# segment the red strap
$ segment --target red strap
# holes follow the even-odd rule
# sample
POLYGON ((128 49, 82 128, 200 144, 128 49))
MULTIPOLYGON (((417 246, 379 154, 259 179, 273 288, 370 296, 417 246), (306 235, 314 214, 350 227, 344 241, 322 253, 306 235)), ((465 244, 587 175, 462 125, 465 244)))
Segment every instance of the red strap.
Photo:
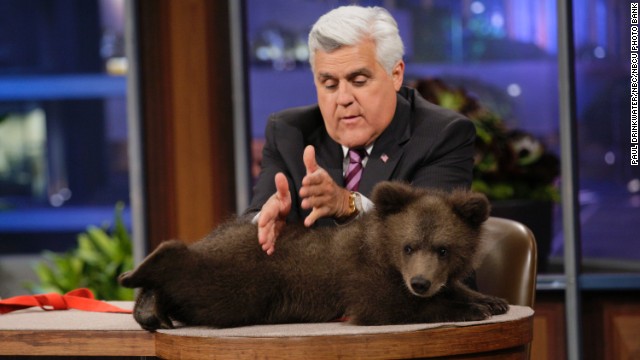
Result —
POLYGON ((28 295, 18 296, 2 300, 0 300, 0 314, 8 313, 13 311, 37 306, 47 311, 52 310, 59 310, 76 309, 85 311, 100 312, 125 313, 131 313, 132 311, 115 306, 102 301, 96 300, 92 292, 88 289, 84 288, 80 288, 71 291, 64 295, 53 293, 34 295, 28 295))

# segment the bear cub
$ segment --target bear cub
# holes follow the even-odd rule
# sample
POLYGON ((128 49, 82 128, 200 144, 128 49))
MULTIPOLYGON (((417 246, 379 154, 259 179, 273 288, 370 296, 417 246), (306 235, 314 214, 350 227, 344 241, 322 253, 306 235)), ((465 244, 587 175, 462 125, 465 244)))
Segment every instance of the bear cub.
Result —
POLYGON ((248 325, 305 322, 327 322, 346 316, 352 324, 371 325, 480 320, 508 311, 508 304, 503 299, 479 293, 461 283, 472 271, 480 246, 483 222, 489 217, 489 203, 484 195, 462 190, 448 193, 416 188, 397 182, 385 182, 376 186, 372 194, 375 210, 348 224, 334 227, 306 228, 302 225, 287 225, 279 236, 276 251, 270 256, 263 252, 257 241, 257 227, 245 221, 234 220, 222 225, 205 238, 190 245, 177 241, 165 241, 135 269, 119 276, 120 285, 131 288, 141 288, 134 307, 134 319, 145 329, 172 328, 174 320, 185 325, 228 327, 248 325))

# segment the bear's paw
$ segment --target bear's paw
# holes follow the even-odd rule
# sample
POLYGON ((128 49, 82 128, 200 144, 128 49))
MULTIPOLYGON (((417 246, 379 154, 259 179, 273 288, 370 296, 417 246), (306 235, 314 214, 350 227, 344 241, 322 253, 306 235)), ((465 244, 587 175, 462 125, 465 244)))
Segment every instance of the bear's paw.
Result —
POLYGON ((487 296, 478 301, 488 308, 491 315, 498 315, 503 314, 507 312, 509 308, 507 301, 501 298, 491 296, 487 296))

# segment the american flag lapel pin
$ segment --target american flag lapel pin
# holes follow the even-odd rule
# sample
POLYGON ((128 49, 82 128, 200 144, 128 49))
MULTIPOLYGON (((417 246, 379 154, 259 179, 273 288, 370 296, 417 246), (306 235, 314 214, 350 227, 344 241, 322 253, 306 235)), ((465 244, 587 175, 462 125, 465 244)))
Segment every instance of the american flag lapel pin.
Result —
POLYGON ((389 158, 387 154, 382 154, 380 157, 380 159, 384 162, 382 163, 386 163, 387 162, 389 158))

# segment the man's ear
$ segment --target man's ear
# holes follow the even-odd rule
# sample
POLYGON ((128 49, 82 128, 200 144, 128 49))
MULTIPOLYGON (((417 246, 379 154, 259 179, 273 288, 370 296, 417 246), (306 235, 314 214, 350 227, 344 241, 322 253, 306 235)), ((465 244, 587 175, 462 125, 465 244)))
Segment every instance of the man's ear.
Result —
POLYGON ((464 190, 455 190, 449 197, 449 202, 456 213, 466 222, 474 226, 479 226, 488 219, 490 212, 490 204, 486 196, 480 193, 464 190))
POLYGON ((375 186, 372 192, 372 200, 375 206, 375 210, 379 215, 384 216, 399 212, 412 202, 416 200, 419 191, 406 183, 386 181, 380 183, 375 186))
POLYGON ((396 92, 399 91, 403 83, 404 79, 404 75, 405 65, 403 61, 404 60, 400 60, 394 67, 391 73, 391 74, 396 92))

